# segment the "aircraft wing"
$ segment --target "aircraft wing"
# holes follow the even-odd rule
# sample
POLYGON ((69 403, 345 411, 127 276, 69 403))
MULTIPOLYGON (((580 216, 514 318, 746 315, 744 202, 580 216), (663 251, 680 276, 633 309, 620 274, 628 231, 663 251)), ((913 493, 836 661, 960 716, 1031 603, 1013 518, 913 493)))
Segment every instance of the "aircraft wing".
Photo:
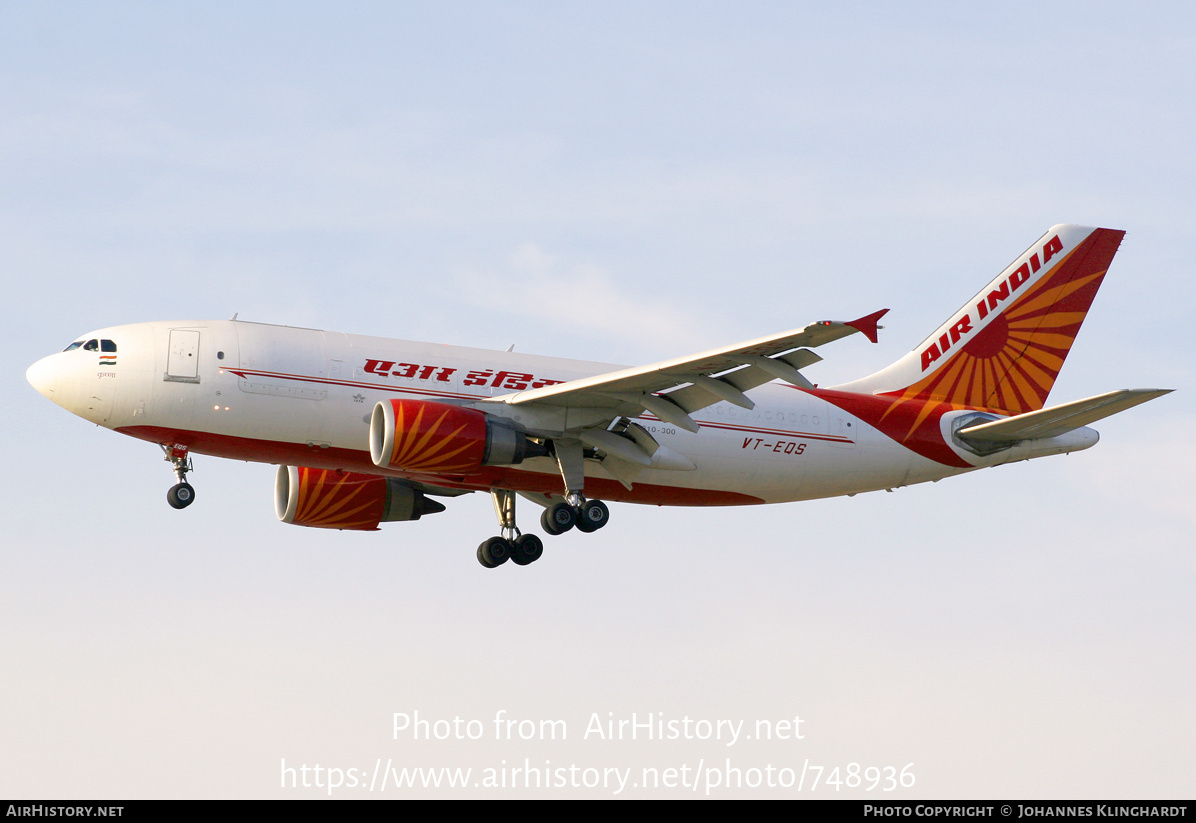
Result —
POLYGON ((754 403, 745 395, 746 391, 777 378, 805 388, 813 386, 798 370, 823 359, 809 350, 860 331, 876 343, 879 319, 886 313, 885 309, 850 322, 822 321, 797 329, 689 356, 496 397, 490 401, 515 405, 534 404, 575 407, 622 408, 624 413, 633 415, 645 410, 664 420, 696 433, 698 426, 689 414, 723 400, 748 409, 754 408, 754 403), (626 411, 627 407, 637 407, 635 412, 626 411))

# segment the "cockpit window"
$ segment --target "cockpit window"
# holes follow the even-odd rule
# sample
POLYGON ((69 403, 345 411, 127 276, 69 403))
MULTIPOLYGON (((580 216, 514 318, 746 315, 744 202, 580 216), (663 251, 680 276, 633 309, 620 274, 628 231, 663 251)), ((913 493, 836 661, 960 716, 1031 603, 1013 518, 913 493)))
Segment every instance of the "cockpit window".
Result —
POLYGON ((117 346, 115 341, 106 339, 102 340, 93 339, 86 341, 75 341, 62 351, 67 352, 82 348, 85 351, 99 351, 105 353, 117 353, 117 346))

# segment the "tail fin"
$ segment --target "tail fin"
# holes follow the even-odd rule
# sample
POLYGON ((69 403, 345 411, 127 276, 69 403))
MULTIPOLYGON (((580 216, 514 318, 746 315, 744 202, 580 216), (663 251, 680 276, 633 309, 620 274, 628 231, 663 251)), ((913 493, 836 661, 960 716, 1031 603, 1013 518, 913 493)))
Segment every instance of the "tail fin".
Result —
POLYGON ((1010 414, 1021 414, 1042 408, 1125 232, 1117 230, 1057 224, 1045 234, 918 347, 890 367, 837 389, 893 396, 898 399, 931 401, 1010 414))

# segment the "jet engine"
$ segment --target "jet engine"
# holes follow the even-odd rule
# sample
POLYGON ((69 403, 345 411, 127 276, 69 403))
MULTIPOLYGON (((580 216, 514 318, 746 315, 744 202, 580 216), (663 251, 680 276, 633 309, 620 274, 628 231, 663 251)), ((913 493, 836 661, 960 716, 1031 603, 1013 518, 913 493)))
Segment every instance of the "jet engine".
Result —
POLYGON ((476 473, 484 466, 518 464, 528 457, 548 454, 547 449, 505 421, 476 410, 432 401, 390 399, 377 403, 372 414, 370 430, 370 449, 372 460, 377 466, 401 471, 442 475, 464 475, 476 473))
POLYGON ((285 523, 311 527, 356 530, 377 530, 379 522, 418 520, 422 515, 444 511, 445 507, 440 503, 425 497, 423 493, 398 479, 334 470, 281 465, 276 476, 275 489, 275 505, 278 518, 285 523))

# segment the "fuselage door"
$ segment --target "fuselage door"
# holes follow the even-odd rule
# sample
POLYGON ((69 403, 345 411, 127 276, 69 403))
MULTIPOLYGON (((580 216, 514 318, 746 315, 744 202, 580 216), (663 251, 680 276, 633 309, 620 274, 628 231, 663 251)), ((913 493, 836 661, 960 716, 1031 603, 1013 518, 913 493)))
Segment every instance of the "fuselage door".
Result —
POLYGON ((198 374, 200 335, 199 330, 179 329, 171 329, 169 333, 169 346, 166 372, 164 376, 164 381, 199 383, 200 379, 198 374))

